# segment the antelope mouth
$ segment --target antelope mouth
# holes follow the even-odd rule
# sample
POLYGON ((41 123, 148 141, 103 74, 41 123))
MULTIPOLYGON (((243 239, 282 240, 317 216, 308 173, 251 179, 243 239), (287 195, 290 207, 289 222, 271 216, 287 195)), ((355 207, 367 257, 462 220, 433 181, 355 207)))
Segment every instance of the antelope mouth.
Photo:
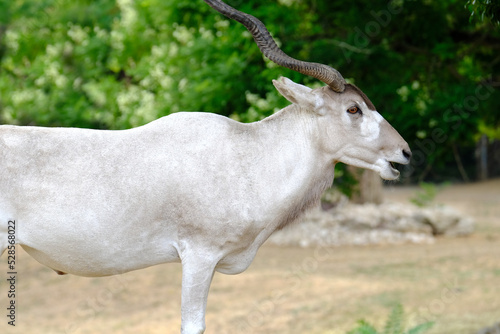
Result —
POLYGON ((392 176, 394 179, 399 177, 400 173, 396 166, 396 163, 392 161, 387 161, 388 165, 388 166, 392 174, 392 176))

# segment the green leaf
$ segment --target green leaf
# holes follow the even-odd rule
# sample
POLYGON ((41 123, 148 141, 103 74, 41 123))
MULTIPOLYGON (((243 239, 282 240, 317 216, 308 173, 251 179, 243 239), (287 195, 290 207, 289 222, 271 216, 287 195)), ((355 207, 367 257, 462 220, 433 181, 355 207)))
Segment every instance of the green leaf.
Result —
POLYGON ((347 334, 378 334, 377 330, 371 325, 364 320, 360 320, 359 322, 358 320, 358 327, 348 332, 347 334))
POLYGON ((434 322, 427 322, 416 326, 411 329, 404 333, 406 334, 419 334, 427 332, 430 329, 434 326, 434 322))
POLYGON ((404 313, 403 308, 401 304, 396 304, 393 308, 384 328, 383 334, 401 334, 403 333, 403 329, 404 313))

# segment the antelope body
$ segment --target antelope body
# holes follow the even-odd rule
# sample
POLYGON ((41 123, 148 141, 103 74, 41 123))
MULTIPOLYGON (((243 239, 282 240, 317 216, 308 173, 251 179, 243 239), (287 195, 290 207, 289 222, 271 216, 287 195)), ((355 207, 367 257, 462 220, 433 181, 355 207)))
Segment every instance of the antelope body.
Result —
POLYGON ((102 276, 118 274, 166 262, 183 262, 182 303, 183 333, 202 333, 204 329, 204 313, 210 283, 214 270, 228 274, 239 274, 249 266, 258 249, 271 233, 292 221, 318 200, 322 192, 332 184, 335 163, 339 161, 376 170, 386 179, 398 178, 398 173, 389 162, 408 163, 409 151, 407 144, 391 126, 374 110, 369 107, 371 103, 354 87, 349 86, 343 94, 334 92, 328 87, 312 90, 284 78, 274 83, 278 90, 293 104, 265 120, 250 124, 242 124, 221 116, 203 113, 181 113, 168 116, 141 127, 122 131, 4 126, 0 126, 0 245, 2 253, 7 247, 7 222, 15 219, 17 226, 16 240, 35 259, 59 272, 88 276, 102 276), (360 109, 353 115, 349 110, 353 105, 360 109))
MULTIPOLYGON (((272 233, 293 221, 318 201, 323 191, 332 184, 335 164, 340 162, 377 171, 384 179, 395 179, 400 175, 391 162, 408 164, 411 153, 406 142, 381 116, 367 97, 356 87, 345 83, 339 73, 332 69, 326 86, 313 90, 284 78, 273 82, 278 91, 293 104, 260 122, 243 124, 218 115, 202 113, 178 113, 160 119, 138 128, 118 131, 60 128, 0 126, 0 254, 9 246, 9 221, 16 224, 15 240, 35 259, 58 272, 86 276, 108 276, 169 262, 182 262, 182 334, 204 333, 205 328, 205 311, 210 283, 215 270, 227 274, 238 274, 249 266, 259 248, 272 233)), ((236 12, 259 41, 260 28, 255 32, 245 13, 236 12)), ((232 8, 217 0, 205 0, 218 10, 232 8)))

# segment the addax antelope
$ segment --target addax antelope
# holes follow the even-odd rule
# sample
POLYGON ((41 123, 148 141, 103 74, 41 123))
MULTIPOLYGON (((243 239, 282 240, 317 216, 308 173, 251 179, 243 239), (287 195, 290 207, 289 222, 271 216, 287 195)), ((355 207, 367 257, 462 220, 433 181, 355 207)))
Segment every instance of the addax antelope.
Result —
POLYGON ((215 114, 192 112, 171 114, 139 128, 117 131, 63 128, 21 127, 5 125, 0 127, 0 253, 9 247, 9 222, 16 224, 16 242, 38 261, 60 273, 88 276, 115 275, 167 262, 182 262, 182 334, 204 333, 205 329, 205 311, 210 283, 215 271, 227 274, 239 274, 249 266, 259 248, 272 233, 297 219, 303 212, 318 202, 323 191, 332 184, 335 164, 339 162, 374 170, 384 179, 396 179, 400 175, 391 163, 408 164, 411 154, 407 143, 376 110, 373 104, 361 90, 345 81, 338 71, 325 65, 299 61, 289 57, 278 48, 263 24, 253 16, 240 12, 217 0, 204 0, 212 7, 246 26, 265 55, 278 64, 322 80, 327 86, 311 89, 284 78, 274 81, 275 87, 292 105, 257 123, 243 124, 215 114))

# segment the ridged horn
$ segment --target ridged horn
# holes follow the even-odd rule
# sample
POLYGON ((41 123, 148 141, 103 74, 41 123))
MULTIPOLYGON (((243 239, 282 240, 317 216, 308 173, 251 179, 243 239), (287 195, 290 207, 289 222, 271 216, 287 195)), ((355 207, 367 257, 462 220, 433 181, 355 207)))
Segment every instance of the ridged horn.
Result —
POLYGON ((231 19, 235 20, 243 25, 249 30, 262 53, 272 61, 279 65, 318 79, 325 83, 337 92, 343 92, 345 88, 345 81, 341 74, 335 69, 329 66, 323 64, 300 61, 289 56, 282 51, 278 46, 263 23, 255 17, 237 10, 223 2, 218 0, 203 0, 209 5, 217 11, 231 19))

